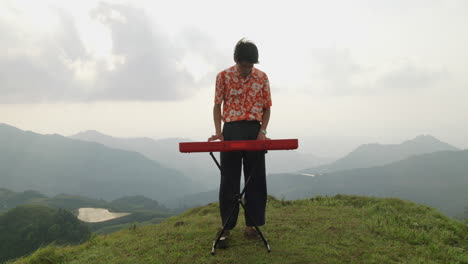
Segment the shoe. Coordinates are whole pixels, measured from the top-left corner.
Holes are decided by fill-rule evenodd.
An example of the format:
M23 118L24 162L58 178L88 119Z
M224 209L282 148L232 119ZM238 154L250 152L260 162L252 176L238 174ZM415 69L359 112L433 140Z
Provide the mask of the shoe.
M259 239L260 237L260 236L256 230L256 229L252 227L246 226L244 230L244 237L246 237L248 239Z
M230 234L230 232L229 230L225 230L219 240L217 244L217 247L220 249L224 249L228 247L228 242ZM222 228L220 228L217 234L215 239L217 239L219 235L222 230Z

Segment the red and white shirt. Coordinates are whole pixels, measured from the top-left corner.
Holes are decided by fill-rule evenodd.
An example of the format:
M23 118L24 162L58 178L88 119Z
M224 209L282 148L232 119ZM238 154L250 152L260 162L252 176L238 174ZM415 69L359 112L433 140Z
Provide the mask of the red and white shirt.
M244 120L262 120L263 108L270 108L272 105L269 81L267 75L263 72L255 68L253 68L251 73L246 78L242 78L235 65L224 70L217 75L216 80L215 104L223 104L223 122L230 122Z

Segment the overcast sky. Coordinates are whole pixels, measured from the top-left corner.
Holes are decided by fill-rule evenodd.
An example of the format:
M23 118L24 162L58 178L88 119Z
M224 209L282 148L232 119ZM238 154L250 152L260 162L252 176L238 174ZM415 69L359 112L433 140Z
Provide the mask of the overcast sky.
M206 140L214 131L212 116L215 77L218 72L234 64L232 57L234 45L242 36L253 40L259 48L260 62L256 67L266 72L271 82L273 106L268 134L272 138L300 138L303 151L325 156L340 156L360 144L376 142L387 144L399 143L422 134L430 134L457 147L468 149L468 1L397 0L337 1L81 1L48 0L35 1L0 0L0 122L44 134L57 133L67 136L86 130L95 130L117 137L149 137L154 138L179 137Z

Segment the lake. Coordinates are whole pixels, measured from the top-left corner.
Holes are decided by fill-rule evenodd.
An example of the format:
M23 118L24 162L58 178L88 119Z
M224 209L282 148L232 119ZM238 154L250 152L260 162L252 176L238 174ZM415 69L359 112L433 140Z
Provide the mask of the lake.
M101 208L79 208L78 211L78 219L85 222L93 223L107 221L128 215L131 213L115 213L111 212L107 209Z

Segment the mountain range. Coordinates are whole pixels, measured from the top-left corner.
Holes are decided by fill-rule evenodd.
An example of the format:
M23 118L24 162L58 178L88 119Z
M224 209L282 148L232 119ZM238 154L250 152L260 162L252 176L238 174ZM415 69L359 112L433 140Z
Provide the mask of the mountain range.
M170 207L188 207L205 204L217 200L219 173L208 155L182 154L178 152L177 143L191 139L177 139L155 140L147 138L123 139L109 136L93 131L78 134L69 138L58 135L42 135L0 124L0 187L20 191L32 189L48 195L65 193L109 200L124 196L143 195ZM313 167L313 169L295 171L293 165L288 173L276 173L268 175L268 192L280 198L293 199L317 195L352 194L385 197L391 196L416 201L436 208L451 216L459 215L468 204L468 158L466 150L460 150L429 135L423 135L396 145L367 144L359 147L344 157L324 166ZM295 163L287 156L282 156L283 163ZM267 162L275 164L270 151L267 157ZM289 152L291 158L299 152Z
M159 140L155 140L150 138L119 138L106 135L94 130L89 130L70 136L70 138L89 142L93 142L101 144L111 148L137 152L152 160L157 162L168 168L175 168L193 181L205 188L212 188L216 186L219 175L219 170L215 167L211 158L207 153L198 153L192 154L180 153L178 147L178 142L190 142L193 140L182 138L171 138Z
M160 163L165 167L176 168L192 180L203 186L208 190L219 186L219 172L208 153L179 153L178 142L191 142L194 140L183 138L172 138L156 140L149 138L120 138L109 136L93 130L89 130L70 136L70 138L99 143L107 146L113 148L139 152L147 157ZM267 167L267 172L271 173L275 173L295 171L328 163L334 160L334 158L320 157L298 151L270 151L267 155L268 160ZM215 154L219 161L219 152Z
M65 193L109 200L124 196L143 195L163 203L168 200L181 195L202 191L203 189L177 170L165 167L153 160L149 159L140 153L110 148L99 143L76 140L59 135L43 135L18 129L4 124L0 124L0 186L17 191L32 189L48 195L55 195L61 193Z
M391 146L372 144L359 147L348 155L329 166L327 170L290 173L271 174L267 176L268 193L279 198L296 199L321 195L350 194L383 197L395 197L407 199L434 207L451 216L461 216L468 205L468 150L459 150L430 136L420 136L411 141L407 141L399 145ZM218 189L190 195L183 198L181 203L188 205L193 204L199 205L217 201ZM379 158L370 158L368 165L362 158L364 153L372 153ZM403 150L397 155L399 146ZM386 158L386 153L394 153ZM422 154L413 154L426 151ZM375 165L384 163L386 165Z
M382 197L395 197L410 200L436 208L451 216L458 216L463 214L464 210L468 205L468 150L461 151L444 151L418 155L386 165L373 167L338 171L313 177L301 175L281 174L269 175L269 187L271 192L279 197L284 197L288 199L295 199L317 195L349 194Z
M360 146L344 157L337 160L329 164L302 170L303 173L312 174L327 173L336 171L353 169L358 168L366 168L384 165L408 158L412 156L416 155L441 151L455 151L460 149L441 141L430 135L420 135L413 139L405 141L400 144L380 144L376 143L366 144Z

